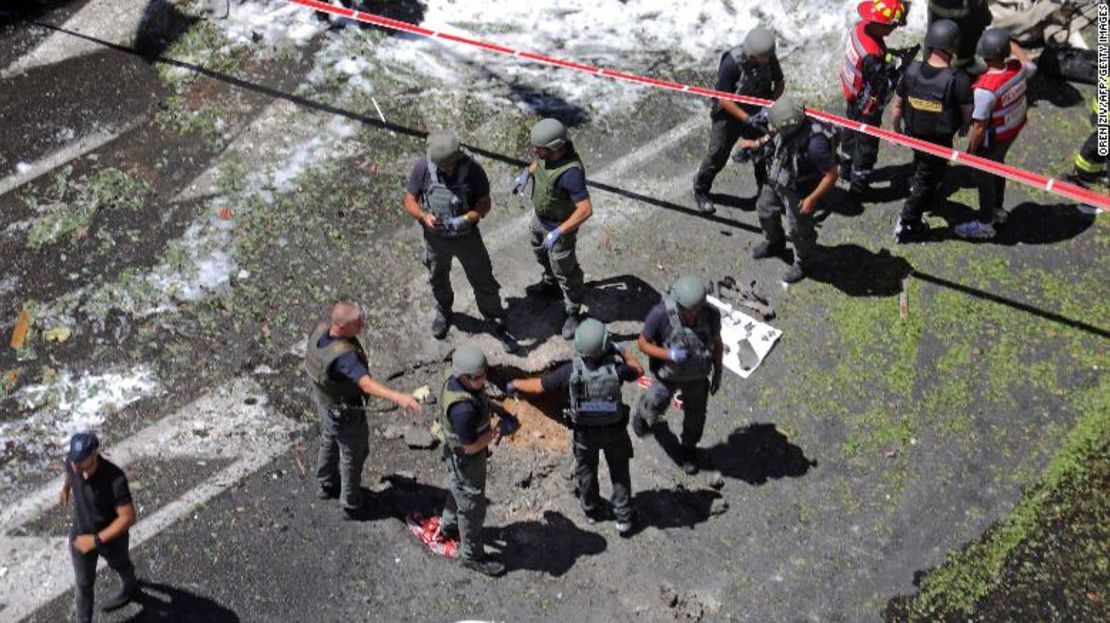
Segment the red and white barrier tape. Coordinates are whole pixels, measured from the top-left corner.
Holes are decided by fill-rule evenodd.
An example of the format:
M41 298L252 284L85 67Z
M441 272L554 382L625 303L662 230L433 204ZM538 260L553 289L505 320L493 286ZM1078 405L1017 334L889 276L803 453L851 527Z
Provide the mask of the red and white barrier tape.
M772 104L770 100L722 92L695 86L645 77L537 54L443 32L436 31L373 14L336 6L314 0L287 0L292 3L385 28L466 45L488 51L602 77L711 98L722 98L746 104L765 106ZM1110 211L1110 197L1076 185L1023 170L951 148L945 147L814 109L807 109L807 114L814 118L845 128L877 137L884 141L927 153L996 175L1081 203L1093 206L1103 211Z

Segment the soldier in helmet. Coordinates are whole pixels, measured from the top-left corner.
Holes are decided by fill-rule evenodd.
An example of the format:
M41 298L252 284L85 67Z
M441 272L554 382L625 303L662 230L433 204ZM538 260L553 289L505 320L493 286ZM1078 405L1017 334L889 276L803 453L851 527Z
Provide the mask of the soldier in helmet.
M369 452L368 427L365 411L367 396L388 400L410 411L419 412L422 408L412 395L398 392L373 379L368 372L368 356L358 337L363 327L362 313L354 303L340 302L332 306L329 322L320 323L307 339L304 366L312 384L314 401L320 419L321 435L316 475L321 499L340 497L345 516L350 519L360 518L363 507L360 486L362 469Z
M990 28L985 31L979 41L977 51L988 67L972 85L974 102L967 152L1001 163L1005 162L1006 155L1026 123L1026 97L1027 81L1037 70L1022 47L1012 40L1007 32L999 28ZM979 200L979 208L976 218L955 227L954 233L962 238L982 240L993 239L997 229L1007 221L1008 214L1004 207L1005 177L976 170Z
M724 53L720 61L715 90L768 99L776 99L783 93L785 86L784 77L776 55L774 33L763 27L756 27L745 36L742 44ZM760 105L739 104L726 99L716 99L711 114L712 120L709 151L696 174L693 186L694 200L699 210L706 214L714 214L716 209L710 198L711 187L717 174L725 167L732 149L740 137L754 139L766 134L766 127L759 120ZM762 159L753 159L755 179L760 189L766 178L766 167Z
M970 123L973 99L968 74L954 69L950 65L960 40L959 27L950 20L943 19L931 23L925 39L926 61L916 61L909 66L897 88L892 107L892 124L896 132L946 147L951 147L956 133L962 131ZM904 205L894 233L896 243L906 243L928 236L929 227L922 219L925 210L931 207L944 176L948 159L915 150L913 156L913 180L910 194Z
M530 178L534 181L529 199L536 213L531 225L531 241L534 253L544 272L540 281L527 287L525 292L530 296L562 294L566 318L560 334L566 339L572 339L579 323L584 292L583 273L576 256L577 229L593 215L592 203L586 184L584 166L567 134L565 126L556 119L546 118L536 123L531 130L532 153L537 157L514 181L512 192L518 194L524 191Z
M493 276L491 262L478 227L478 222L490 212L491 205L489 180L482 166L461 149L458 137L453 132L438 131L428 134L426 158L416 160L409 178L404 199L405 211L422 225L425 243L425 263L429 271L429 280L435 301L436 312L432 325L433 336L439 340L447 336L451 320L454 295L450 281L451 262L457 258L473 288L479 311L493 324L493 331L508 352L516 350L517 344L504 323L505 314L499 291L501 286Z
M817 237L813 215L819 201L835 186L838 174L835 146L835 133L827 125L807 118L802 103L788 93L776 101L769 111L771 134L756 140L741 140L744 148L759 149L771 143L768 183L763 188L757 201L757 209L765 240L753 249L752 256L757 260L785 253L785 234L782 224L782 215L785 211L794 247L794 261L783 277L784 282L793 283L802 279L813 264Z
M609 469L612 486L612 507L616 522L615 527L619 535L628 536L633 529L629 464L634 451L627 430L629 411L622 398L621 388L624 383L637 380L643 373L643 368L637 359L611 342L607 329L600 321L591 318L583 321L577 329L574 338L576 354L574 360L541 377L511 381L507 388L509 393L537 395L549 392L569 394L569 407L565 412L573 432L573 449L576 462L575 472L579 499L588 522L593 523L609 515L599 495L598 473L599 453L603 452Z
M448 493L439 525L439 537L461 540L461 557L464 566L485 575L497 576L506 570L503 564L486 554L482 534L486 511L485 492L489 446L517 424L513 418L499 411L499 419L495 426L492 420L494 408L486 392L487 359L483 352L473 344L464 344L455 349L450 366L445 372L441 390L439 422L444 440L443 450L448 469Z
M663 295L663 300L651 309L647 317L637 343L640 351L649 357L649 366L658 381L637 401L632 416L632 431L641 438L658 424L675 394L681 394L684 416L681 438L681 466L686 473L693 474L699 470L697 447L704 430L708 397L718 391L722 379L724 350L721 338L721 316L716 308L705 303L709 285L697 276L687 275L677 280Z

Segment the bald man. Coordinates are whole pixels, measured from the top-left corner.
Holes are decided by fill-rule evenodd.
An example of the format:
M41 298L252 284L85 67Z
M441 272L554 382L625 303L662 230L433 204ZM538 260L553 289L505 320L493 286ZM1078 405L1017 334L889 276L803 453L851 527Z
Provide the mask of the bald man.
M365 412L367 396L385 399L413 412L421 411L419 403L412 395L395 391L373 379L369 374L367 352L358 337L363 328L363 316L357 305L349 302L339 302L331 309L330 322L321 322L310 335L306 345L304 367L312 383L314 400L321 421L321 434L317 472L320 499L340 498L346 519L357 519L363 509L360 486L361 472L369 451L368 426Z

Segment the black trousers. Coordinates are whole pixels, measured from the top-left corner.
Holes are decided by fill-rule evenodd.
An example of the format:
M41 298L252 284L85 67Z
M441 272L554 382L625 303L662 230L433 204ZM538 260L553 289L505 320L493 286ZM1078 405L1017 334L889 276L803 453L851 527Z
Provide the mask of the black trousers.
M911 191L903 206L901 217L902 222L920 222L925 210L931 208L944 177L948 162L946 158L931 155L915 150L913 156L913 177ZM953 146L953 136L920 136L914 137L948 147Z
M708 194L716 177L724 168L739 138L754 139L763 136L765 132L742 122L730 115L722 114L713 117L711 128L709 150L702 162L694 180L694 192ZM755 179L760 188L765 183L767 175L767 167L765 159L753 159Z
M598 479L599 455L604 453L610 474L612 489L611 503L617 521L631 521L632 517L630 473L629 464L634 452L625 422L619 424L600 427L576 427L573 433L573 450L576 462L575 474L578 493L583 511L588 515L595 516L602 510Z
M880 143L880 138L843 128L840 131L841 155L841 162L844 170L849 174L845 179L851 183L852 187L867 187L870 183L878 156ZM848 104L846 115L850 120L859 121L875 127L881 126L882 116L882 108L868 115L863 115L856 110L856 106Z
M75 594L77 623L88 623L93 620L94 586L96 578L96 569L100 555L104 557L108 566L120 576L123 591L127 592L139 588L134 566L129 556L129 534L126 533L101 547L84 554L75 549L72 544L75 534L70 534L70 548L75 577Z

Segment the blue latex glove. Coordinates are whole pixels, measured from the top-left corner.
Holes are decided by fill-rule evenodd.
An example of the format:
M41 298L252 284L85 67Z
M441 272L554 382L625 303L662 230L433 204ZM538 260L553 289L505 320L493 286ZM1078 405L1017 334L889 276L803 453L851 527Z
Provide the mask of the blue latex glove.
M446 229L457 231L464 229L468 226L468 221L462 215L452 217L446 221L444 225Z
M514 180L511 189L513 195L521 193L532 175L526 167Z
M509 395L513 395L517 394L517 389L515 379L507 383L505 387L505 393Z
M683 363L688 359L689 355L688 351L682 347L673 347L668 350L668 356L671 361L679 364Z
M557 228L547 234L544 240L543 245L546 250L550 251L557 242L562 236L562 232Z
M713 374L711 378L710 384L709 391L711 395L715 395L720 388L721 383L722 379L722 370L719 368L715 368Z

